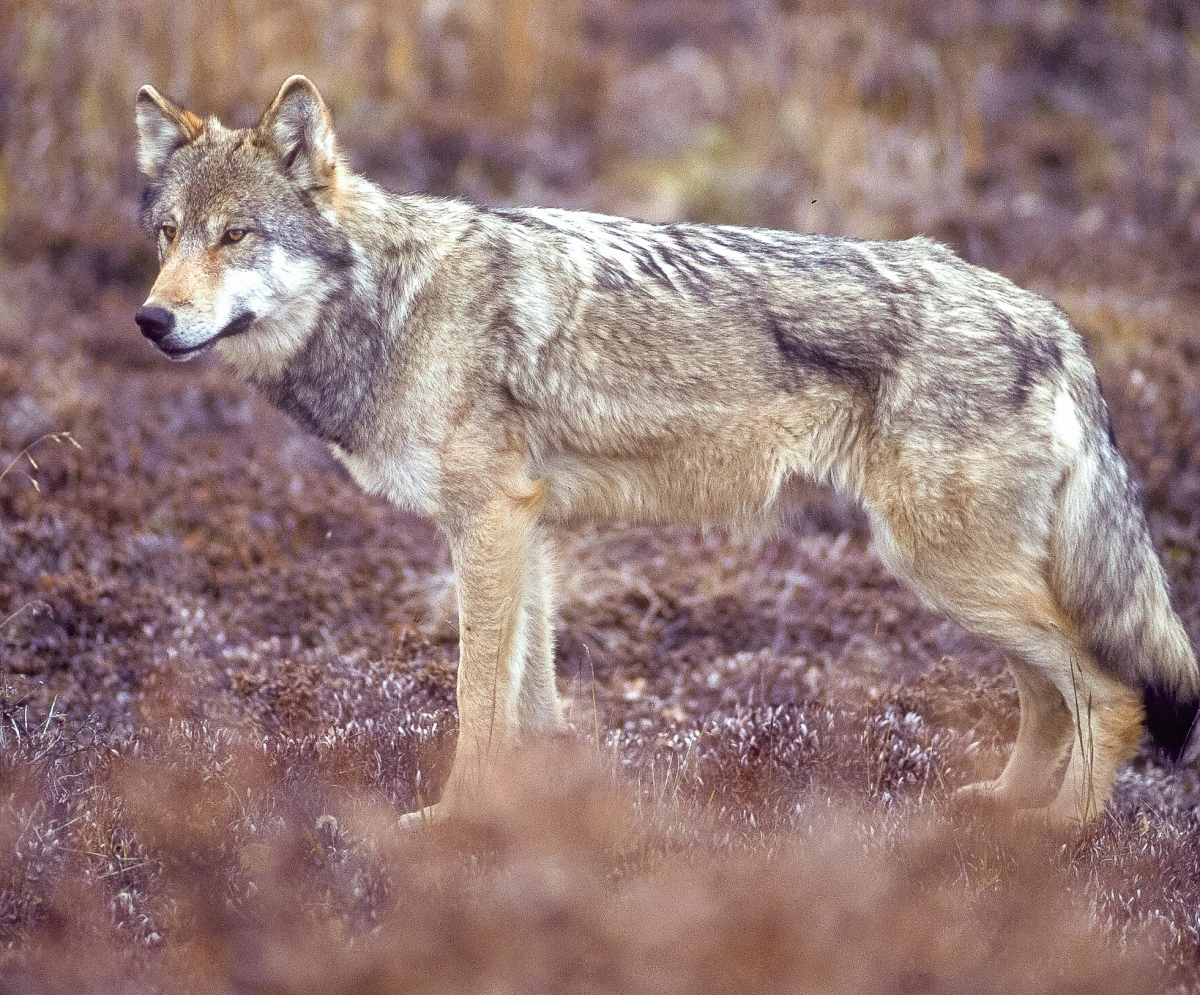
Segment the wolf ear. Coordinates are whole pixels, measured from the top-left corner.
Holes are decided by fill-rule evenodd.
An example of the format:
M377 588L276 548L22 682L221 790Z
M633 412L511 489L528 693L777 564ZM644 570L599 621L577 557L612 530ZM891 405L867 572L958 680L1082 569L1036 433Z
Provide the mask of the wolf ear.
M174 151L197 138L203 129L203 122L195 115L178 107L162 96L152 86L146 85L139 90L135 106L135 117L138 135L137 158L139 168L150 180L157 177L167 159Z
M294 180L307 189L323 188L331 184L338 164L337 145L330 113L314 84L303 75L294 75L285 81L274 100L264 113L257 127L258 132L268 138L278 150L284 169Z

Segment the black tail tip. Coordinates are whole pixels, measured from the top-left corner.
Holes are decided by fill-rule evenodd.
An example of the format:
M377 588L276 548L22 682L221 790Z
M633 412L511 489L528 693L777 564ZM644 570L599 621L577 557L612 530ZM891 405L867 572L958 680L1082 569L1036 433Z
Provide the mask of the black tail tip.
M1144 691L1144 703L1147 728L1155 745L1171 763L1194 760L1200 749L1200 729L1197 725L1197 718L1200 711L1200 697L1191 697L1180 700L1176 692L1170 689L1148 685Z

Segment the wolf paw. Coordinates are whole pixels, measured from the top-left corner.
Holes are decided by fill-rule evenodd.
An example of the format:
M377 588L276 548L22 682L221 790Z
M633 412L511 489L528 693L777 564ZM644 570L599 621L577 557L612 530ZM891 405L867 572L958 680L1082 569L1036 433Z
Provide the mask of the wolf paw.
M1078 813L1061 809L1053 805L1047 805L1038 807L1028 808L1013 813L1013 820L1015 824L1028 831L1055 836L1073 836L1079 834L1091 821L1083 818Z
M1078 831L1087 821L1071 808L1062 806L1055 802L1047 802L1044 795L1022 794L1006 788L997 781L983 781L969 784L959 788L951 795L951 804L958 812L986 812L1013 826L1041 834Z
M405 814L400 817L398 824L402 830L413 831L430 828L445 821L449 814L449 809L441 803L436 803Z
M1012 804L1006 793L1000 789L996 780L988 780L971 783L958 788L951 794L951 804L957 808L985 808L1008 807Z

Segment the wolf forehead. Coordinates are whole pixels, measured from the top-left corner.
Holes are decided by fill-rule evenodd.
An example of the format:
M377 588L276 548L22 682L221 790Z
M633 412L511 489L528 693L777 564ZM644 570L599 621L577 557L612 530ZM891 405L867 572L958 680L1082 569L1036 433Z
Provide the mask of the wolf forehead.
M286 176L278 153L250 129L227 129L214 119L209 119L198 136L172 153L159 176L144 189L142 219L147 227L154 228L169 214L179 215L181 220L197 220L212 217L248 215L263 221L288 219L293 223L307 213L319 214L314 205Z

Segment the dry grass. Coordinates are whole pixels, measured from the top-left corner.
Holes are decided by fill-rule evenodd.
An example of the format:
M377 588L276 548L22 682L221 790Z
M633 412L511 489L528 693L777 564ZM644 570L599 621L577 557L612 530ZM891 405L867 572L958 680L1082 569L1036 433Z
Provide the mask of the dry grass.
M445 831L400 835L396 816L436 794L454 733L455 621L448 555L432 527L361 495L319 448L213 364L168 365L141 342L129 319L151 261L137 233L130 105L147 80L198 109L249 122L288 73L309 72L329 97L353 163L396 188L868 235L927 231L1057 297L1093 344L1122 447L1138 472L1184 622L1200 632L1200 323L1197 319L1200 25L1188 5L1166 0L1080 4L557 2L299 5L250 0L220 6L9 2L0 22L0 468L0 605L0 992L604 991L1129 992L1200 988L1200 781L1142 754L1120 777L1109 814L1079 839L948 810L953 787L997 770L1016 727L1016 699L998 653L926 610L882 570L857 510L817 493L806 519L778 538L729 537L706 529L587 529L562 535L559 674L573 733L523 756L492 797ZM45 445L21 455L41 435L67 432L84 447Z
M67 743L51 722L26 726L19 706L5 701L7 766L42 774L41 786L20 785L7 809L6 921L19 916L28 937L6 966L8 991L115 990L301 992L616 991L620 992L803 991L1040 992L1157 991L1164 980L1149 948L1154 929L1108 931L1076 873L1082 866L1103 877L1100 859L1007 829L947 820L909 809L882 813L828 806L815 794L799 803L794 832L757 833L672 790L670 802L634 795L607 763L567 745L529 752L469 818L434 834L398 833L391 801L374 792L345 790L346 758L339 779L312 746L177 723L141 738L137 755L99 759ZM87 797L87 808L54 803L55 788L68 799Z

